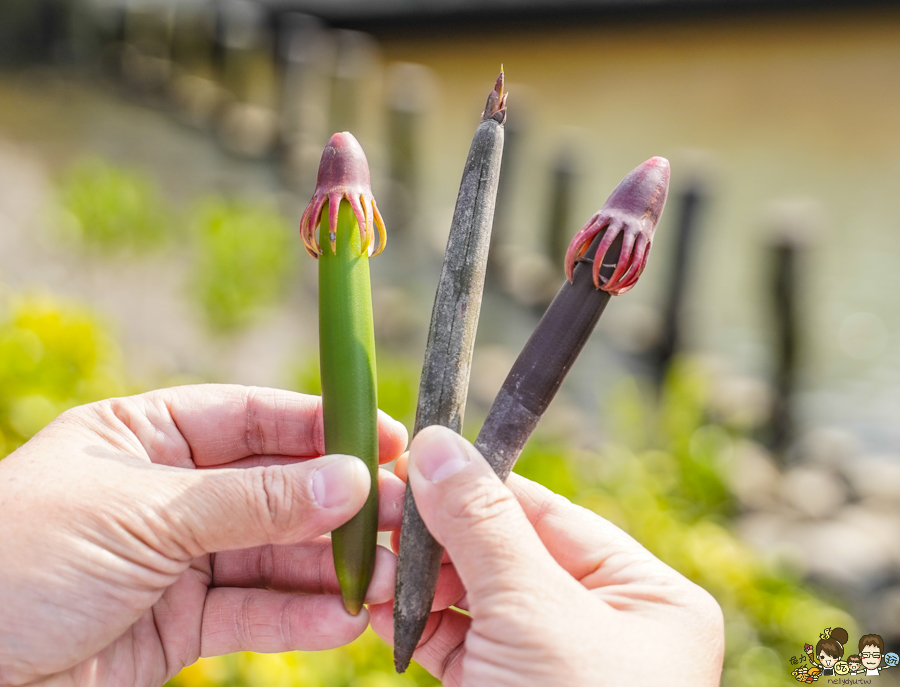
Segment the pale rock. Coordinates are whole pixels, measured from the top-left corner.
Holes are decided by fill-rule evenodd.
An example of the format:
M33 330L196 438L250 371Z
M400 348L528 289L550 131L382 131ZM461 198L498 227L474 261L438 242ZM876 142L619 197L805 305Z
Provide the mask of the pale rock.
M858 438L853 434L844 430L832 427L820 427L812 430L803 437L800 448L800 452L805 462L829 467L843 472L855 464L862 451Z
M830 470L820 467L802 466L791 469L785 474L780 487L782 500L804 516L815 519L821 519L836 513L847 499L847 490L839 477Z
M896 457L878 456L866 456L856 460L846 468L845 473L856 493L864 500L896 505L900 502L900 461Z
M746 509L771 510L777 507L781 489L782 475L770 454L760 445L749 441L737 442L732 453L731 464L726 472L726 480L729 487Z

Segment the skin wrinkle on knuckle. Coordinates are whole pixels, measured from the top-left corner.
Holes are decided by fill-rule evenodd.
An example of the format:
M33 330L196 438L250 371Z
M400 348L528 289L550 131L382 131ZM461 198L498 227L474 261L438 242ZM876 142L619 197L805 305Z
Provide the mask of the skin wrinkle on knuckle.
M426 653L433 652L437 653L438 649L434 645L438 641L441 636L441 628L445 621L449 616L450 610L443 610L438 613L438 620L430 632L425 636L421 637L415 649L414 654L421 652ZM442 675L437 678L441 679Z
M157 399L157 410L160 416L171 426L172 432L171 436L166 433L169 443L180 450L174 456L173 464L179 467L194 468L191 447L178 426L172 406L174 401L170 394L160 393L154 397Z
M672 580L664 566L660 567L657 560L645 550L634 548L614 550L598 560L595 569L582 578L582 582L592 575L603 573L607 578L604 584L627 584L633 580L638 580L662 587L670 585Z
M275 553L273 545L266 545L258 549L259 553L255 572L255 579L259 580L261 584L268 588L272 583L275 566Z
M278 622L282 645L282 650L290 650L294 647L293 638L293 630L292 615L290 611L294 601L294 597L288 596L282 601L279 616L279 622Z
M554 519L566 520L566 511L574 505L569 500L562 496L553 492L547 490L547 494L544 494L545 498L540 501L535 500L533 502L537 510L531 520L532 526L536 529L546 521L551 521Z
M324 415L321 397L316 397L316 406L312 417L313 419L311 428L309 430L312 440L312 448L320 455L325 455Z
M493 479L483 477L477 479L474 483L468 482L452 486L454 490L447 496L445 513L453 521L457 521L468 524L475 523L487 523L510 513L517 503L512 493L506 488L501 485L495 484Z
M319 552L317 564L315 584L316 593L324 593L326 588L326 580L329 576L328 564L332 559L332 551L330 546L327 548L322 548Z
M287 412L286 401L281 400L278 394L274 390L270 390L265 393L271 397L273 406L278 409L278 415L276 421L272 423L272 429L275 455L282 455L281 440L281 434L279 431L279 427Z
M234 625L235 635L238 648L250 648L253 642L252 619L251 620L253 603L251 594L246 594L242 599L235 611Z
M488 633L489 636L498 636L497 632L506 632L515 627L517 632L526 637L537 628L545 625L539 620L548 610L544 591L536 585L525 585L516 580L503 579L490 584L484 589L479 589L469 600L471 611L477 627L482 628L495 625L495 629ZM548 622L552 622L552 618L544 618Z
M248 387L245 391L246 422L245 441L247 450L250 455L265 455L265 435L260 421L258 417L258 412L256 408L259 391L258 387Z
M284 467L280 465L262 467L260 486L262 490L269 519L269 524L276 529L280 529L291 524L293 513L293 491L291 481L285 473Z
M451 672L456 664L461 663L465 655L465 641L462 641L450 650L441 663L439 679L443 679L443 677Z
M126 399L118 398L97 402L83 408L91 414L84 418L84 422L79 424L90 433L91 438L99 438L117 450L130 453L134 451L143 452L143 447L130 427L126 410L123 405ZM82 410L76 407L73 411ZM83 416L79 412L79 419Z

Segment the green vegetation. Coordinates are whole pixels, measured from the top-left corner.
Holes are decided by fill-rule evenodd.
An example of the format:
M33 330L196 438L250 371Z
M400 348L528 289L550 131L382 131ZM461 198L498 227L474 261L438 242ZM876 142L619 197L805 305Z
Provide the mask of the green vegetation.
M344 647L328 651L300 653L266 654L245 653L201 660L180 672L166 687L308 687L432 687L441 684L415 663L404 675L395 674L390 648L369 629L359 639Z
M171 213L152 180L142 172L114 166L99 159L92 158L80 162L70 169L63 179L60 190L60 201L68 220L62 224L75 238L87 246L105 252L129 251L136 254L162 247L170 236L172 225Z
M126 393L127 386L118 348L94 316L81 307L45 297L6 296L0 300L0 456L5 455L19 446L65 409L88 402Z
M259 308L274 303L284 292L291 268L297 262L291 249L290 234L283 217L275 210L264 205L214 198L199 204L193 223L197 246L197 262L193 269L193 291L203 309L208 323L217 332L228 333L248 324Z
M420 370L418 365L406 358L392 356L387 352L379 352L377 367L377 396L379 409L401 422L411 431L414 423ZM292 374L294 391L315 395L321 395L320 368L318 358L309 357L296 367Z
M123 254L135 256L163 248L179 237L181 248L190 250L191 293L199 304L211 329L218 333L233 333L250 324L259 309L276 302L284 292L292 266L296 264L287 224L277 210L263 203L214 197L198 203L187 222L165 202L152 179L142 172L118 167L99 159L93 158L81 161L71 168L60 184L59 199L63 214L59 226L71 239L89 249L120 260ZM186 224L194 231L177 233L175 229Z

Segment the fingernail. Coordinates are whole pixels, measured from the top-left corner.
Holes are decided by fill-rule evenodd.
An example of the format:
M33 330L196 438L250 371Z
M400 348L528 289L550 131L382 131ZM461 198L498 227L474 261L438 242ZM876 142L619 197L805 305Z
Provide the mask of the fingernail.
M459 438L447 432L426 436L413 451L418 468L424 477L433 483L437 483L459 472L469 464L470 460L466 451Z
M342 505L348 501L356 490L356 482L361 461L357 457L345 456L319 469L315 472L312 479L312 489L314 497L318 505L323 508L332 508Z

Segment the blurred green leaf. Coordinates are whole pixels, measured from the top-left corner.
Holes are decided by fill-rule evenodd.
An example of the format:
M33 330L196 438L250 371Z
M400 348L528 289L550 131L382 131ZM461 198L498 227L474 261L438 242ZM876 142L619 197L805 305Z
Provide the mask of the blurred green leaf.
M0 317L0 429L3 454L15 448L33 435L63 410L73 406L124 393L127 384L119 350L100 322L85 308L46 297L13 297L6 298Z
M431 687L441 684L414 662L403 675L395 673L390 648L369 629L362 636L347 646L327 651L272 654L257 654L245 653L202 660L183 670L169 683L167 687L241 687L255 685L270 687Z
M415 417L420 370L419 366L407 360L380 354L377 359L377 385L378 407L395 419L405 424L411 432ZM295 368L292 374L294 389L300 392L315 395L321 395L321 383L318 357L308 356Z
M173 225L171 214L151 179L141 172L113 166L99 159L87 159L72 167L61 182L60 201L64 212L63 229L78 241L106 252L128 250L137 253L162 247L170 236Z
M194 271L193 289L212 328L220 332L231 332L248 324L261 307L275 303L284 293L293 260L288 226L280 214L269 206L222 199L211 199L198 205L193 223L197 244L197 261Z

